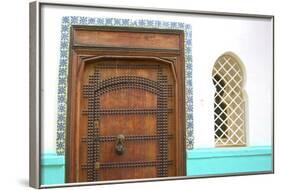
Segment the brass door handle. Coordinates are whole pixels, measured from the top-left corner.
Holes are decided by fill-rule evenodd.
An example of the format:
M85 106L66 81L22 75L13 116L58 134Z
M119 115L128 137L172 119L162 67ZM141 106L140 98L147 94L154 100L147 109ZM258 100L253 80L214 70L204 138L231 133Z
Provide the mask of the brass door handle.
M122 155L124 153L125 149L124 144L125 140L125 136L121 134L116 137L115 147L115 151L118 155Z

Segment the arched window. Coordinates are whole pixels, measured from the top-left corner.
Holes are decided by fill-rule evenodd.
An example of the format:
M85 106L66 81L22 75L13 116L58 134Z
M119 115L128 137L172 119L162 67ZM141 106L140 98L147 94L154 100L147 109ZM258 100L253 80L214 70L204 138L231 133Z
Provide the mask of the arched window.
M243 94L243 72L241 64L242 64L237 56L229 53L225 53L217 59L214 65L212 73L212 77L213 83L215 87L214 104L214 131L215 143L216 147L235 146L242 146L246 145L245 130L245 100Z

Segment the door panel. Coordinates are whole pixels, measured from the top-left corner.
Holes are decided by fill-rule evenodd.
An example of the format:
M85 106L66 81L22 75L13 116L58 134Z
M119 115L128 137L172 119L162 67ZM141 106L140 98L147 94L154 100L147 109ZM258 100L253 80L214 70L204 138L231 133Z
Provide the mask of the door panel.
M145 133L148 134L156 134L156 127L152 127L152 126L156 126L156 115L143 115L131 114L129 115L104 115L100 117L100 134L103 135L113 135L115 136L121 133L125 135L141 135Z
M100 100L100 104L101 108L137 108L135 107L144 108L155 108L157 105L157 96L154 94L150 92L144 90L138 89L134 89L126 88L121 90L117 89L115 91L111 91L105 94L101 95Z
M150 48L173 49L179 49L180 43L179 44L180 39L179 35L173 35L162 32L154 33L156 32L141 32L131 31L117 30L119 29L109 31L104 29L100 30L87 30L83 28L77 28L74 32L73 43L77 45L90 46L97 45L109 47L118 47L141 48Z
M100 143L100 162L123 162L127 161L146 160L157 160L158 142L156 141L149 141L145 142L137 141L131 141L125 142L125 151L123 155L121 156L117 156L115 152L115 143L114 141L112 142L104 142Z
M102 169L101 176L102 179L112 180L127 179L135 179L148 178L152 178L156 176L157 175L157 171L155 167L149 167L141 168L137 167L139 168L118 168L106 169ZM116 174L113 177L112 173Z
M89 46L86 50L76 49L74 43L72 57L69 81L73 84L69 90L69 103L67 147L67 161L66 176L68 182L131 179L185 175L184 123L180 118L184 118L183 83L178 81L183 79L182 69L182 50L169 57L158 56L162 50L153 56L150 55L151 51L143 49L137 52L114 50L102 47L103 52ZM167 32L166 35L176 39L182 39L181 33L171 33ZM91 33L91 31L82 32L77 40L89 38L80 36ZM157 40L157 31L152 37ZM111 36L118 39L118 33ZM126 38L121 35L120 42ZM177 42L180 48L182 43ZM135 34L129 36L139 36Z

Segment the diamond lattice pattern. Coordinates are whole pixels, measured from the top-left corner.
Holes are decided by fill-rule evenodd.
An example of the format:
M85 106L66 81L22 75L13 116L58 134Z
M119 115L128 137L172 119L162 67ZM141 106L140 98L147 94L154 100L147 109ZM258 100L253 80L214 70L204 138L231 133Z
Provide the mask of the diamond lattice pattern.
M216 90L214 99L215 99L214 103L215 135L215 146L241 146L245 145L245 102L242 91L243 78L243 74L239 64L237 60L233 57L228 55L222 55L217 61L214 66L212 77Z

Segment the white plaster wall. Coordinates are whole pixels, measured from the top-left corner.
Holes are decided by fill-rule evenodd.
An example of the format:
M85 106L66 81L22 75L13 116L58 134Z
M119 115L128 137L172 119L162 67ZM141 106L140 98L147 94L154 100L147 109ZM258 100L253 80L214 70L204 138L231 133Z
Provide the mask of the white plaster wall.
M42 15L44 24L43 30L43 63L44 67L43 86L42 92L44 96L43 107L43 111L42 148L43 152L55 152L56 128L56 119L57 109L56 105L57 83L59 57L60 25L62 16L114 17L119 18L144 19L152 19L184 22L192 25L193 33L192 39L193 43L193 58L194 112L194 126L195 148L201 148L214 147L213 101L214 89L211 78L212 68L217 58L226 51L231 51L238 55L245 65L246 77L245 90L248 96L248 145L253 146L271 144L272 133L271 129L272 125L272 39L271 20L267 19L255 19L211 16L166 14L162 15L152 13L99 10L84 8L71 8L63 9L46 6Z
M227 51L231 51L238 55L244 64L246 79L244 84L244 88L248 98L247 137L248 145L252 146L259 145L271 145L272 111L272 49L272 36L271 23L267 20L255 19L257 20L231 18L227 19L217 18L212 17L208 19L196 18L192 24L193 28L193 39L194 91L194 119L195 147L214 147L213 130L212 124L214 123L213 108L214 87L211 78L212 68L217 58Z

